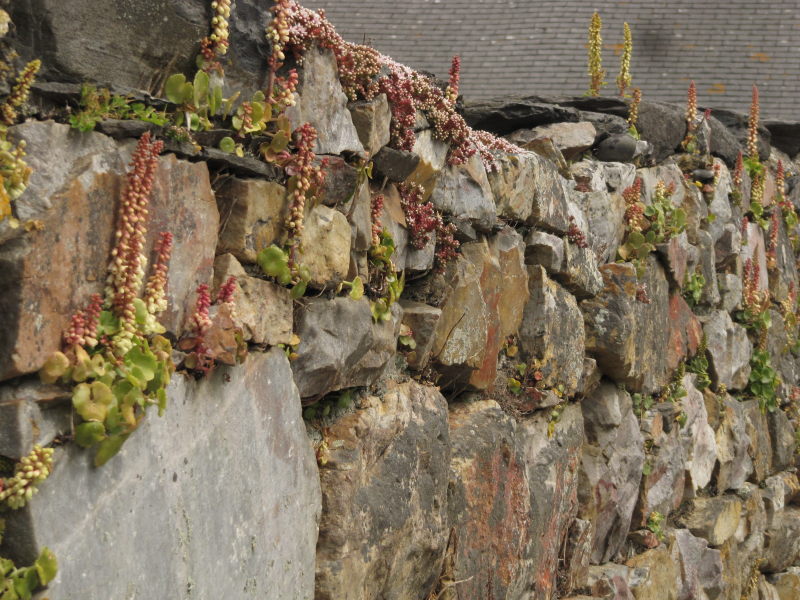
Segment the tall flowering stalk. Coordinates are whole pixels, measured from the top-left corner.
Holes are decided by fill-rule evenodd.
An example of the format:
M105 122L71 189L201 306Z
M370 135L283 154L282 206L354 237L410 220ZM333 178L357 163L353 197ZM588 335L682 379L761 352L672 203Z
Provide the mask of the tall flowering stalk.
M16 121L17 115L16 110L24 104L28 97L30 89L41 66L41 60L35 59L26 65L17 80L9 95L0 107L0 118L4 124L11 125Z
M381 194L377 194L371 198L371 244L374 248L380 246L381 240L381 233L383 229L382 220L382 215L384 204L384 196Z
M5 503L10 509L19 509L26 505L38 490L37 486L49 476L52 469L53 448L43 448L37 444L29 454L21 459L15 466L14 476L7 479L0 479L0 504Z
M231 0L213 0L211 3L213 14L211 21L211 26L212 30L209 36L202 40L200 53L203 60L202 69L207 72L213 70L223 71L221 66L217 60L226 54L229 46L229 26L228 19L230 18Z
M76 312L71 318L71 322L70 326L64 335L64 342L67 347L76 346L81 346L92 348L96 346L98 342L97 337L97 332L103 300L100 294L92 294L88 308Z
M318 134L312 125L305 123L294 132L296 152L286 166L287 173L291 176L290 185L290 198L289 213L285 223L288 234L289 259L290 267L296 268L298 255L302 250L302 236L304 228L305 204L314 184L320 182L321 172L315 168L313 162L315 158L313 147Z
M695 132L697 124L697 95L695 83L692 79L687 92L687 104L685 116L687 129L687 133L681 145L686 152L694 153L698 150L696 142Z
M642 93L640 88L634 88L632 94L632 99L629 105L629 110L627 122L630 130L635 133L638 120L639 107L642 97Z
M143 255L148 208L158 156L163 148L163 141L151 141L150 133L146 132L141 138L133 155L131 167L121 202L115 234L115 240L106 288L106 296L120 322L121 332L114 340L116 349L123 356L132 346L131 338L137 333L135 301L143 283L145 259Z
M632 40L632 36L630 28L626 21L623 26L623 46L617 83L619 90L620 97L624 97L628 88L632 83L632 78L630 69L630 65L633 45Z
M459 93L460 77L460 70L461 60L459 55L453 56L451 66L449 72L449 83L446 92L446 97L450 102L451 104L455 104Z
M624 190L622 195L626 205L625 216L625 220L630 231L642 232L649 227L649 222L644 213L645 208L641 200L642 181L641 178L636 178L633 184Z
M750 160L759 161L758 146L758 132L759 114L760 110L759 105L759 94L757 86L753 85L752 92L752 98L749 115L748 124L747 155Z
M601 87L605 84L604 80L605 72L602 68L602 39L601 35L602 21L599 13L595 11L592 16L589 29L588 48L588 74L590 78L590 84L588 95L594 97L599 96Z

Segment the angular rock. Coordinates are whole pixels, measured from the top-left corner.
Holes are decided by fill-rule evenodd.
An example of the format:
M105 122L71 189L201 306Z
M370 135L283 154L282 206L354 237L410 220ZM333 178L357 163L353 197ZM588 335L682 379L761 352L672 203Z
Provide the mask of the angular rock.
M473 227L479 231L490 231L496 220L496 213L493 194L487 176L486 171L478 156L474 154L463 166L448 166L443 169L431 194L431 200L437 209L453 216L457 226L464 222L464 227Z
M580 516L595 524L591 544L591 563L607 562L621 550L629 530L644 463L643 440L629 394L609 383L602 383L594 393L582 400L586 434L586 444L583 450L579 492Z
M431 591L439 576L448 538L447 498L450 452L446 401L437 389L411 382L391 385L381 398L371 397L356 412L340 418L324 434L334 441L320 473L323 502L317 556L315 599L320 600L364 600L390 597L411 600L424 597Z
M798 290L798 274L793 246L788 236L785 224L782 218L777 219L778 227L778 233L774 249L775 268L768 270L769 287L773 301L779 303L786 301ZM770 233L773 227L770 226Z
M324 156L316 159L314 164L320 169L323 177L323 183L316 198L327 206L344 208L348 201L356 195L359 182L359 174L357 169L349 164L345 159L339 156Z
M800 597L800 568L794 567L790 567L787 572L777 573L769 577L769 581L775 587L779 600L791 600Z
M419 155L407 151L392 149L384 145L373 157L373 162L376 173L383 175L393 182L399 183L405 181L417 168L420 163L421 159Z
M569 178L569 165L561 152L550 139L537 139L526 144L527 148L531 151L553 163L557 167L559 174L566 178Z
M712 114L708 121L710 128L711 153L721 158L729 168L734 168L739 152L742 147L739 142L729 129L718 120L712 111Z
M674 541L671 545L671 554L680 570L680 574L678 578L680 585L677 596L679 600L689 600L702 597L701 594L705 593L707 597L714 597L713 592L718 590L722 583L722 565L719 551L708 548L707 540L695 536L686 529L675 529L674 534Z
M776 409L766 415L769 429L769 435L772 447L772 468L775 470L781 470L786 469L794 465L796 446L795 430L784 411L780 409Z
M432 130L427 129L416 134L416 140L413 147L413 155L418 157L415 168L405 180L420 185L424 190L423 199L427 201L437 184L437 177L446 166L446 160L449 150L449 146L435 137ZM399 155L391 153L386 156L391 159L388 164L393 165L393 171L398 173L407 168L413 159L406 154ZM383 154L383 148L379 154Z
M580 311L574 298L556 283L550 280L542 267L528 267L528 287L530 294L530 301L526 304L519 333L519 344L525 358L532 361L536 369L541 372L543 385L549 388L563 389L563 393L569 397L575 393L583 373L584 345L584 330Z
M748 132L748 115L725 109L714 109L713 113L713 117L723 124L739 143L742 148L746 148ZM759 157L763 162L768 159L770 152L770 144L771 138L770 131L761 123L758 128L758 149Z
M299 356L291 363L301 398L317 397L344 388L370 385L379 377L388 361L394 356L402 315L402 308L397 304L392 304L392 316L390 320L378 323L373 322L369 303L365 298L357 301L345 296L331 300L316 298L305 299L297 316L295 330L301 341L296 350Z
M591 147L595 140L596 130L590 122L579 122L577 123L555 123L538 127L528 130L518 130L506 137L513 143L521 147L527 148L526 144L534 140L546 138L551 139L554 144L561 152L566 160L571 160L584 151Z
M236 288L234 293L235 317L241 324L245 340L257 344L274 345L292 343L293 308L290 290L272 282L249 276L233 255L225 254L217 257L214 266L214 296L231 275L236 277Z
M694 249L688 240L688 238L685 231L676 236L672 236L668 242L657 244L656 249L666 266L666 272L673 286L682 289L686 281L687 269L687 264Z
M800 556L800 509L793 507L787 507L773 525L766 531L763 557L764 561L761 566L762 572L773 573L785 570L791 565L795 565Z
M586 586L588 578L588 569L592 545L594 525L591 521L575 518L569 526L566 544L565 559L566 567L565 586L567 593L577 589L581 589Z
M29 453L34 444L49 445L60 432L69 429L72 421L71 407L60 402L70 397L71 393L58 385L44 385L36 379L17 379L0 385L0 456L11 457L22 457Z
M452 263L445 276L447 282L441 304L442 316L437 326L431 353L444 377L440 384L448 387L465 383L474 389L487 389L495 382L497 356L506 337L516 332L522 319L522 312L528 297L528 276L524 266L524 245L520 236L512 228L507 228L494 237L490 245L486 240L462 245L462 256Z
M747 432L745 410L742 403L726 394L722 399L723 407L720 423L716 430L717 450L719 468L716 474L716 488L720 492L732 489L740 489L753 471L753 463L748 453L750 440Z
M451 476L448 498L449 523L455 528L457 543L453 575L459 583L459 595L480 598L493 595L497 598L519 597L528 591L534 591L533 598L543 600L550 597L555 587L555 576L560 547L575 509L576 470L582 438L581 412L574 405L565 408L551 438L547 437L548 416L539 415L518 425L501 411L496 402L484 400L455 406L450 410Z
M43 63L40 79L51 81L111 83L121 87L157 92L166 77L173 72L184 72L188 74L194 70L197 42L208 33L207 8L198 2L159 3L149 5L129 5L108 1L68 6L56 0L35 0L16 4L9 10L17 32L16 49L27 60L39 57ZM47 35L41 37L38 32L47 30Z
M685 422L680 429L680 435L685 457L687 490L694 492L706 487L711 480L712 472L717 460L717 451L714 429L708 424L708 417L702 393L693 386L692 376L687 375L683 379L682 384L687 393L680 401L680 406L686 418Z
M746 427L749 440L748 452L753 463L753 472L750 480L754 483L758 483L771 474L772 470L771 460L772 456L772 448L766 415L761 410L758 399L742 401L744 410Z
M709 233L701 230L697 232L697 247L699 251L699 262L697 268L704 278L705 284L700 299L700 303L709 306L717 306L721 301L715 265L715 258L714 245L711 237Z
M721 300L720 308L729 313L740 308L742 297L742 279L734 274L721 273L717 275L717 279Z
M566 244L563 238L544 232L536 230L532 230L526 238L525 260L527 265L538 265L543 267L552 276L560 275L564 273L566 268L565 257Z
M661 103L642 101L639 107L639 114L636 126L641 138L651 143L653 147L653 158L657 164L672 154L683 139L686 131L686 124L684 111L675 106Z
M117 204L124 186L126 167L133 149L133 142L122 145L99 133L78 134L68 126L48 121L40 122L30 121L10 129L14 137L27 140L27 162L33 170L27 190L14 204L21 220L35 219L42 222L43 230L27 233L21 228L0 247L0 313L6 321L0 329L0 380L38 370L51 353L60 349L62 332L69 326L71 314L86 306L92 293L102 293L112 244ZM169 331L180 335L185 319L194 311L194 291L199 284L210 281L219 218L206 165L178 160L173 154L159 158L149 209L150 218L144 252L150 261L154 243L160 231L171 231L175 238L166 287L168 307L159 320ZM59 260L59 268L52 268L51 260Z
M520 221L527 221L530 217L533 210L533 200L537 183L536 172L536 166L542 159L532 154L509 154L500 157L497 162L498 169L487 174L496 203L498 216Z
M122 448L121 453L101 468L91 468L92 454L71 443L56 450L53 473L27 508L5 515L7 527L1 553L29 565L44 545L56 554L60 571L48 588L51 597L93 600L130 597L159 598L184 598L194 590L220 598L240 598L244 587L253 595L310 600L314 597L314 572L318 522L321 506L318 470L300 414L300 401L286 356L278 348L266 354L251 353L242 366L220 368L201 382L176 374L168 388L169 404L164 419L151 414ZM114 552L97 540L114 539ZM208 569L209 564L221 564L224 556L225 569Z
M704 225L704 229L709 232L715 244L722 236L725 225L733 222L733 214L729 198L729 195L732 191L732 181L730 172L725 165L720 159L714 159L714 166L719 169L718 181L714 186L713 195L711 201L708 205L708 212L714 215L714 219Z
M628 133L629 127L626 119L622 117L614 115L588 111L580 111L580 121L585 121L591 123L594 127L596 131L596 136L595 140L597 141L612 134Z
M361 101L350 104L350 110L351 116L361 142L365 150L369 155L373 155L390 141L390 129L391 113L386 94L380 94L370 101Z
M672 416L664 416L664 431L652 437L652 445L645 462L649 466L643 476L638 502L634 512L633 522L635 527L644 527L652 513L657 512L666 517L679 507L684 496L686 480L686 470L685 456L679 429Z
M597 146L594 151L597 160L609 162L618 162L623 163L632 161L636 157L638 148L638 142L634 137L627 133L611 135L602 140Z
M542 102L540 98L534 97L506 97L493 100L469 103L464 107L464 117L468 125L476 129L489 131L503 135L524 127L533 127L550 123L575 122L579 120L579 112L575 109Z
M715 263L718 270L723 269L736 264L742 251L743 243L741 228L733 223L729 223L724 227L720 236L715 245Z
M733 322L728 311L714 311L704 319L703 331L706 340L711 378L717 388L722 385L731 390L742 390L747 387L750 373L750 357L752 350L752 345L747 335L746 329L742 326Z
M286 188L274 182L255 179L247 179L231 178L225 182L217 193L217 202L220 214L220 228L217 252L221 254L229 252L242 262L255 264L257 253L262 249L277 241L283 232L285 213L287 208Z
M602 264L614 259L625 234L625 202L619 194L611 194L604 190L585 193L576 192L572 194L572 199L584 210L588 223L586 233L591 248Z
M686 527L695 535L707 539L710 546L720 546L733 536L739 525L743 510L741 499L733 495L725 495L715 497L694 499L691 511L683 519Z
M310 284L317 288L334 287L348 276L351 239L351 229L345 216L334 209L318 204L305 217L302 239L303 251L299 262L308 269L310 274Z
M636 571L645 571L636 585L630 585L631 589L636 600L677 600L678 596L675 584L679 577L679 568L666 548L656 548L635 556L627 561L626 565Z
M441 309L426 304L405 299L401 299L399 303L403 309L403 324L407 325L412 331L416 347L406 355L407 362L411 368L421 370L427 365L434 339L435 330L442 313Z
M363 153L364 149L347 106L347 99L339 81L337 64L333 52L314 46L304 53L302 68L298 70L300 77L296 104L285 111L294 128L308 122L316 129L318 136L314 146L314 153L337 155L343 152Z
M650 258L643 280L639 281L634 267L630 264L610 264L599 267L606 286L596 297L582 302L581 309L584 314L587 353L596 359L602 371L614 380L627 385L634 391L656 392L667 384L671 371L668 363L680 358L680 346L675 340L691 339L678 330L679 322L670 330L670 305L667 294L667 282L662 269L656 262L654 258ZM638 300L640 285L644 287L650 302L645 303ZM670 353L664 352L664 348L673 348ZM689 319L685 322L691 324L693 320Z
M800 152L800 123L777 120L765 120L762 125L770 132L770 143L772 147L784 152L791 157L793 157Z

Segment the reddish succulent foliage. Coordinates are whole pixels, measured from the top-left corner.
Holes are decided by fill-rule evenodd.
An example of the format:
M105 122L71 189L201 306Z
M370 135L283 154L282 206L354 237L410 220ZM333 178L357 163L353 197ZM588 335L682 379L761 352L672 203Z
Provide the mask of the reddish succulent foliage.
M583 249L588 247L588 244L585 233L581 230L575 222L574 217L570 216L569 220L570 224L568 229L567 236L570 242Z
M401 203L411 239L411 245L418 250L424 248L430 240L430 234L435 232L440 225L441 215L437 213L432 203L423 201L423 188L416 184L404 184L399 185Z

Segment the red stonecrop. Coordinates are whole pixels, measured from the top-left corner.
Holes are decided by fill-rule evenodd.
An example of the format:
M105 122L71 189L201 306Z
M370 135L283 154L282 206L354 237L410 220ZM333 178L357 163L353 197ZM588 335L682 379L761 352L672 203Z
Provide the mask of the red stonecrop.
M569 216L570 223L567 234L568 240L583 250L588 247L588 244L585 233L578 227L573 216Z
M136 330L134 301L138 296L144 274L144 260L143 251L148 215L148 208L158 156L163 148L163 141L151 141L150 133L146 132L141 138L134 152L125 190L122 197L115 234L115 243L111 253L112 258L107 281L106 296L110 301L113 311L119 319L123 334L116 339L121 340L132 337Z
M435 209L432 203L423 201L423 188L417 184L412 184L403 183L399 187L401 202L411 240L411 245L417 249L422 249L428 244L431 234L437 231L441 221L441 217Z
M446 93L447 99L453 104L455 104L459 93L460 77L460 72L461 60L459 55L453 56L449 74L449 82Z
M369 100L384 92L390 101L392 114L392 143L399 149L412 150L416 139L414 129L417 110L421 111L431 124L437 137L448 144L452 150L448 159L450 164L462 164L477 152L488 170L496 169L495 151L520 153L524 151L485 132L474 132L455 110L452 93L457 91L459 62L451 76L450 92L445 93L428 78L407 67L399 64L370 47L346 42L326 19L323 12L315 12L300 6L295 0L281 0L275 8L274 24L268 32L269 39L283 39L277 31L286 31L286 37L280 46L281 55L288 49L292 50L299 61L313 43L332 51L336 59L341 83L350 100L361 98Z
M64 342L67 347L76 346L94 347L97 343L97 329L99 322L99 317L102 307L102 298L100 294L93 294L90 299L90 302L86 309L76 312L71 318L71 325L64 335Z
M460 244L454 237L457 229L453 223L445 224L440 217L437 227L436 234L436 252L437 270L442 271L447 263L457 257Z

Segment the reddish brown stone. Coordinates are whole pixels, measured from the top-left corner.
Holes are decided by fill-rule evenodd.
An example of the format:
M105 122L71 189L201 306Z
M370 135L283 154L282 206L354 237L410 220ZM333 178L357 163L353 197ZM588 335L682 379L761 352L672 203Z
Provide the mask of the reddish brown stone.
M686 357L695 355L703 334L702 325L682 296L678 293L674 293L671 297L669 303L669 341L667 363L667 369L674 370Z
M117 205L124 186L126 168L133 144L119 145L110 138L96 133L78 135L67 126L48 122L30 122L16 127L14 133L28 141L28 154L34 170L29 188L20 199L20 210L26 218L41 221L42 230L22 233L0 245L0 314L4 323L0 327L0 380L38 370L50 354L60 348L62 334L74 312L85 307L92 292L102 293L112 242ZM205 164L180 161L172 154L160 158L154 181L145 253L151 264L153 244L160 231L171 231L175 237L167 285L168 308L160 320L170 332L180 333L184 322L193 309L194 291L199 283L210 281L218 223L218 213Z

